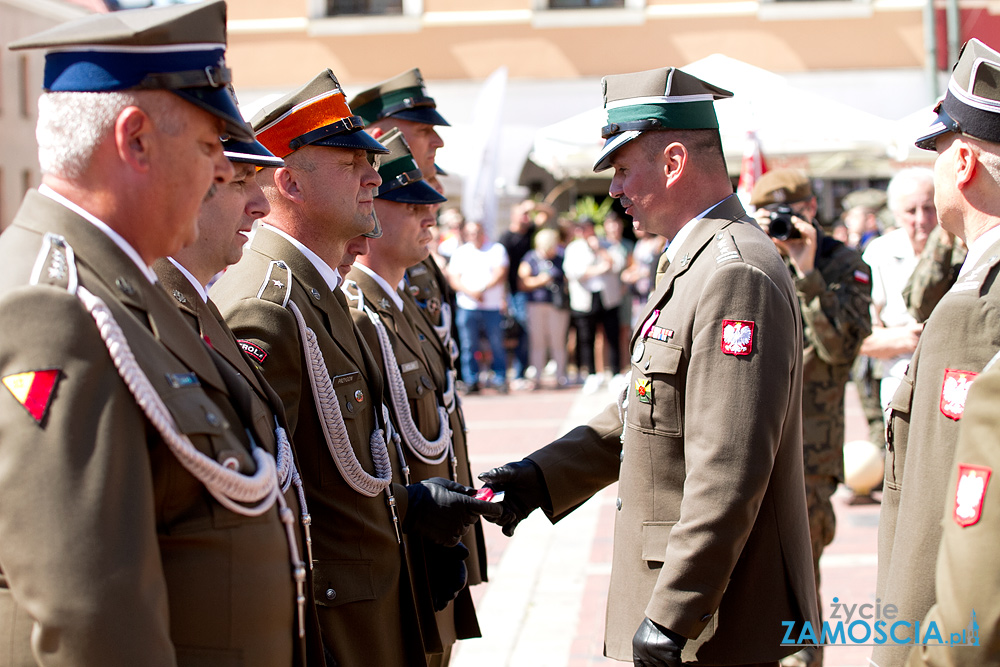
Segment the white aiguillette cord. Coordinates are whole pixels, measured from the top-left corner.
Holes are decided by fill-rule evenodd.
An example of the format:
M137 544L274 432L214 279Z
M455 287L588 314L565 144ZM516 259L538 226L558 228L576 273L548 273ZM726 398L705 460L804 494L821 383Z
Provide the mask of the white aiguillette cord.
M295 517L280 492L275 459L262 447L252 447L252 453L257 469L254 475L248 476L217 462L197 449L186 435L179 432L174 419L136 360L123 332L105 302L81 286L77 286L76 295L93 318L117 370L138 404L182 466L204 485L222 506L237 514L253 517L263 515L277 502L279 506L279 516L285 529L296 588L299 637L305 637L305 592L306 568L299 555L294 532ZM249 507L241 503L257 503Z
M447 409L438 404L437 409L440 424L438 437L433 441L428 441L420 432L412 417L404 382L386 329L378 315L366 306L364 310L376 329L388 377L387 382L391 399L400 423L399 430L409 448L419 460L428 465L435 465L444 461L452 448L452 432L449 425L449 415Z
M306 324L300 310L292 300L287 304L296 319L302 343L315 403L328 448L344 480L357 492L368 497L374 497L388 488L392 478L392 470L383 429L375 429L371 435L369 444L376 471L376 477L366 472L356 457L347 432L337 395L315 334Z

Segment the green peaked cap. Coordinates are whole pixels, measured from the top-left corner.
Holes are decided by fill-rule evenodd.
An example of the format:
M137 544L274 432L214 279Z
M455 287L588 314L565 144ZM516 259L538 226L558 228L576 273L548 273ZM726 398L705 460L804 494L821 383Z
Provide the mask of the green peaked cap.
M603 77L602 84L608 123L602 130L602 136L607 140L594 167L595 173L609 168L611 155L622 146L645 131L675 129L718 129L719 125L714 106L715 100L733 97L731 92L715 86L673 67Z

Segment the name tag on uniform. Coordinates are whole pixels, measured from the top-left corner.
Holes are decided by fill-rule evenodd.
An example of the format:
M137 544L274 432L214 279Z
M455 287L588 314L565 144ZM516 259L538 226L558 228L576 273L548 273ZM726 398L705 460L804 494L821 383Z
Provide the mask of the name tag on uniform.
M401 373L408 373L420 369L420 361L413 361L401 365L400 368Z
M427 267L421 264L410 268L409 272L411 276L417 276L422 275L427 273Z
M177 374L167 374L166 376L169 383L175 389L192 386L200 386L200 383L197 377L194 373L181 373Z
M333 380L334 387L343 385L354 381L360 379L360 372L353 372L347 374L336 376Z

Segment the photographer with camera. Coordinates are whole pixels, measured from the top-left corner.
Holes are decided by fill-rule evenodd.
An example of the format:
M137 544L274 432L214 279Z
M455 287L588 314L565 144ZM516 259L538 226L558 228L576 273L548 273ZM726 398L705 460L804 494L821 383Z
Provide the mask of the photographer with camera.
M862 341L871 333L871 272L857 251L824 234L815 221L818 206L808 178L796 169L779 169L765 173L754 186L750 203L757 208L755 218L771 238L792 274L803 322L803 356L802 414L805 484L818 600L820 583L819 560L823 550L834 538L835 517L830 498L843 478L844 406L845 386ZM821 649L809 647L783 660L782 665L818 667L823 664Z

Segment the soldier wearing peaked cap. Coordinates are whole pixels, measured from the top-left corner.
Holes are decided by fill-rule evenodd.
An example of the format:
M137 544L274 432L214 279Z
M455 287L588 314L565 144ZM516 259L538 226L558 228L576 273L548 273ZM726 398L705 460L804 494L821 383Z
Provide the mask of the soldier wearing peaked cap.
M808 177L796 169L775 169L764 174L754 186L750 201L757 209L755 215L762 228L768 233L789 269L798 296L803 328L803 385L802 390L803 444L805 483L817 596L820 590L819 561L825 547L834 540L836 519L830 499L843 479L844 394L851 368L862 342L871 332L871 275L859 252L824 234L815 220L818 205ZM785 661L789 664L819 667L823 661L821 650L808 647Z
M656 286L630 342L632 365L629 383L620 399L591 421L524 459L479 475L490 487L505 490L503 525L506 533L538 506L556 522L600 489L618 480L619 495L605 640L605 655L639 665L772 665L798 647L781 645L786 622L816 624L817 610L803 481L801 384L802 380L802 325L793 281L772 242L743 210L732 189L722 153L714 102L732 95L673 67L604 78L607 141L594 170L616 169L609 193L620 200L639 228L671 239Z
M950 79L947 94L937 108L937 120L915 144L920 148L936 151L934 199L941 227L966 241L969 253L957 280L930 314L905 376L889 405L884 489L879 528L879 564L876 596L898 607L900 619L913 623L922 621L936 601L934 579L927 574L935 571L942 533L941 508L956 497L954 476L949 487L947 472L956 470L955 448L964 419L966 397L970 387L1000 346L1000 327L996 315L1000 306L1000 158L1000 54L974 38L965 45ZM913 646L890 644L874 649L873 660L883 667L902 665ZM968 510L973 512L982 502L982 493L969 499ZM942 633L960 632L966 625L939 628ZM910 633L898 633L901 640L925 640ZM946 518L947 523L968 517ZM920 647L913 652L930 655Z
M451 547L483 511L498 513L498 507L472 499L463 487L444 479L405 486L393 473L396 454L391 442L392 427L381 400L383 379L377 361L353 324L337 269L350 244L360 239L359 253L366 250L366 235L375 236L373 194L381 182L375 163L388 150L363 131L364 122L350 110L336 77L328 70L263 110L252 121L258 140L286 164L260 174L270 208L243 257L214 285L212 295L246 353L252 357L283 403L312 518L313 578L318 617L329 661L342 667L358 665L417 665L426 662L401 535L404 530Z
M435 100L429 96L419 69L414 68L357 94L351 102L352 108L366 120L368 130L376 139L396 127L401 131L413 157L425 180L438 192L443 194L444 188L436 174L442 173L435 163L436 151L444 145L435 127L450 125L437 109ZM457 325L453 316L456 312L456 295L438 263L429 255L407 270L405 278L407 288L434 326L438 337L447 350L453 367L460 366ZM487 559L481 526L476 524L475 535L469 536L466 541L474 556L469 562L469 583L473 585L487 580ZM471 484L471 475L460 465L460 480L466 484ZM465 458L464 444L459 447L459 458ZM436 214L440 204L434 204L433 209Z
M296 461L287 436L287 423L281 403L252 360L245 354L214 303L208 297L207 286L215 276L239 259L254 221L267 214L270 208L256 179L257 168L282 166L283 162L259 143L230 140L224 142L224 153L233 165L235 173L232 181L219 187L214 196L203 203L198 219L198 240L169 257L158 260L153 266L161 285L176 302L177 306L205 342L213 359L233 397L233 406L258 443L276 454L278 479L287 506L281 517L290 535L290 546L295 563L298 639L296 643L297 665L323 665L324 661L308 569L311 519Z
M401 436L395 440L407 482L442 476L467 485L471 481L463 426L456 399L454 374L450 372L450 357L423 312L406 289L404 279L406 268L428 255L434 207L445 200L422 177L399 129L394 129L380 138L390 151L378 169L383 180L376 197L376 211L383 222L384 236L369 242L369 252L358 257L347 275L346 289L354 317L373 352L379 357L386 380L386 401ZM455 639L481 636L471 596L466 586L468 549L466 544L446 548L412 535L409 542L414 582L429 665L447 665Z
M292 665L296 632L296 591L289 539L280 517L274 452L251 436L234 405L235 397L205 345L158 286L149 265L192 241L201 200L234 175L218 137L222 134L251 139L227 87L225 4L211 3L92 16L21 41L14 48L49 48L37 132L44 185L27 194L12 225L0 238L0 306L5 314L0 326L0 563L0 618L5 629L0 645L5 664L125 665Z

